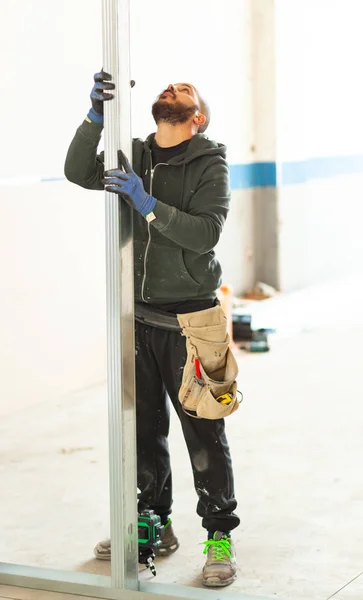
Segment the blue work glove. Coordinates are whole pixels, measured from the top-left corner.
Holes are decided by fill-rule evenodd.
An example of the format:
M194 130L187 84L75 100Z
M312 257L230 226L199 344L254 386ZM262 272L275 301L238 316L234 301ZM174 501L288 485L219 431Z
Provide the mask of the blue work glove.
M125 172L121 169L112 169L104 172L104 178L105 190L118 194L122 196L128 204L138 211L141 215L145 217L152 212L157 201L154 197L150 195L145 191L142 180L133 170L128 160L124 154L120 152L121 163L124 168Z
M92 107L88 113L88 117L92 122L102 124L104 119L103 116L104 110L103 103L112 99L114 95L105 91L115 89L115 84L110 82L113 76L103 71L103 68L102 71L94 75L94 79L95 83L92 89L90 96L92 104Z

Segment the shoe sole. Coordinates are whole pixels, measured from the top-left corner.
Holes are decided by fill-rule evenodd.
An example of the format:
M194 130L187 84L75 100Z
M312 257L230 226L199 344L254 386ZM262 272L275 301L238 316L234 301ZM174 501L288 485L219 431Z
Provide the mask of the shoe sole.
M95 555L95 558L98 560L105 561L109 561L110 563L111 559L111 555L109 556L107 556Z
M162 546L154 550L156 556L161 557L169 556L177 551L180 545L177 539L174 543L166 547ZM111 553L101 553L97 551L97 548L95 548L94 551L95 558L98 560L107 561L111 561Z
M220 580L219 578L215 577L216 578L211 577L207 579L203 579L202 582L204 586L209 587L225 587L229 585L235 581L237 577L237 574L227 580Z

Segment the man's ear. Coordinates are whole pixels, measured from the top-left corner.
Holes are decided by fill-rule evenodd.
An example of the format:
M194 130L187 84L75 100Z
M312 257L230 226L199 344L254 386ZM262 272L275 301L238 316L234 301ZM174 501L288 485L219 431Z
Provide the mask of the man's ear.
M206 121L206 116L199 112L194 116L193 121L198 127L204 125Z

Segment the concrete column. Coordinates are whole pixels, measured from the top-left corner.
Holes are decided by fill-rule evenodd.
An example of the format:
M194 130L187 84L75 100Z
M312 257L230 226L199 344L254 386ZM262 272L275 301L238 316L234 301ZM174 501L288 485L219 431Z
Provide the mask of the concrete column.
M252 188L253 216L253 246L251 250L253 254L254 272L255 281L262 281L275 287L279 288L278 251L278 191L276 185L276 68L275 35L275 0L250 0L250 7L251 76L253 80L252 93L252 101L253 139L250 147L251 161L256 162L256 172L260 173L259 180L260 185ZM267 170L269 174L268 178L263 177Z

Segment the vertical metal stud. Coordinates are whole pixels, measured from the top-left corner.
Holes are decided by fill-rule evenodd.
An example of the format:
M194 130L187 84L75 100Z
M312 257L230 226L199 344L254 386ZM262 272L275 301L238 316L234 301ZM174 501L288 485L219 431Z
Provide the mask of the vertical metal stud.
M137 511L135 387L134 376L134 308L133 275L132 211L126 203L113 194L106 192L106 253L107 309L108 370L109 440L111 527L111 572L112 588L138 589ZM118 167L118 152L120 148L132 159L130 98L129 23L129 0L103 0L103 69L112 74L116 87L115 100L105 103L104 117L105 133L105 169Z

